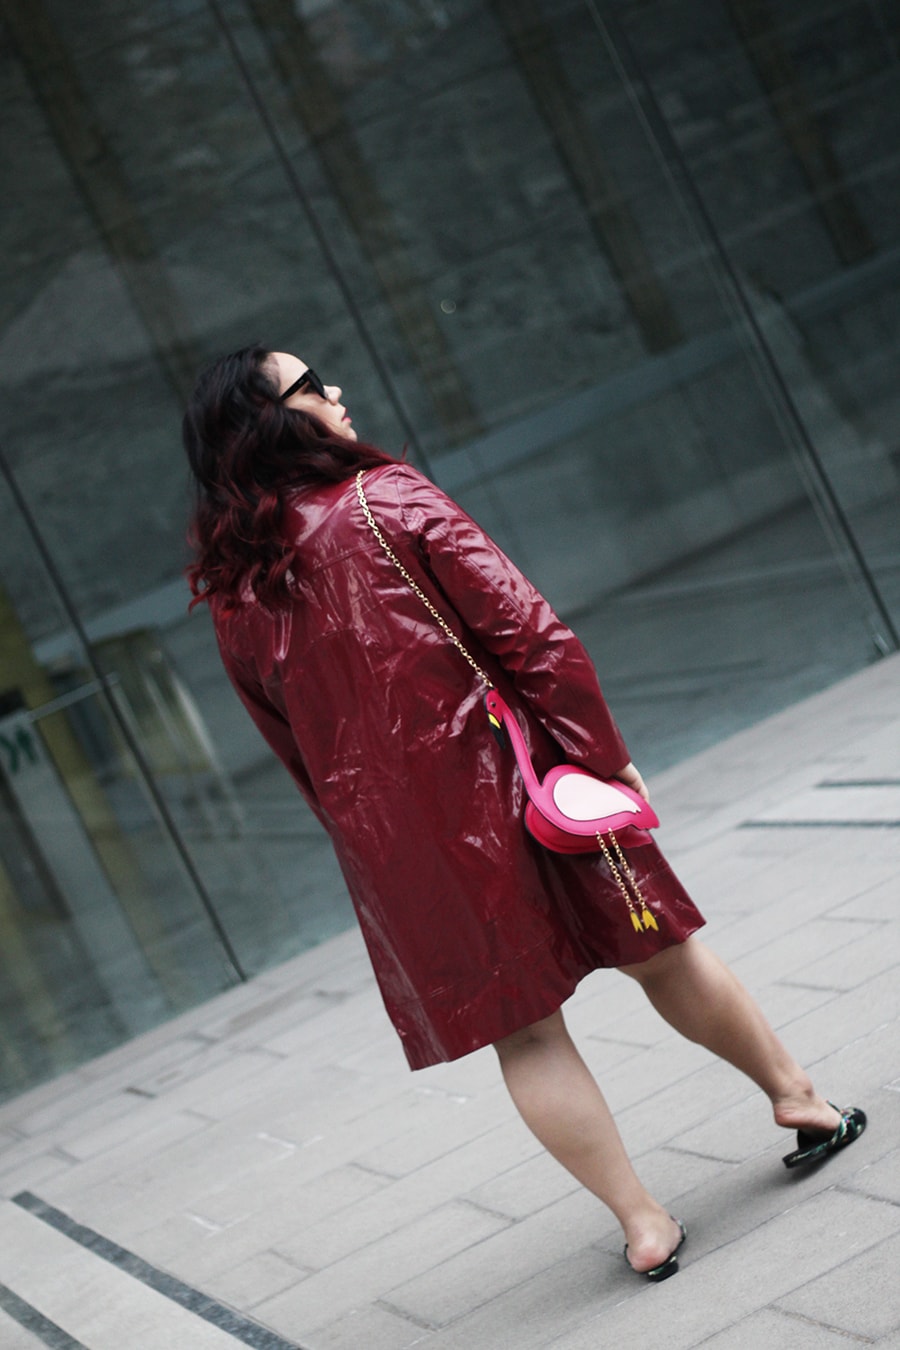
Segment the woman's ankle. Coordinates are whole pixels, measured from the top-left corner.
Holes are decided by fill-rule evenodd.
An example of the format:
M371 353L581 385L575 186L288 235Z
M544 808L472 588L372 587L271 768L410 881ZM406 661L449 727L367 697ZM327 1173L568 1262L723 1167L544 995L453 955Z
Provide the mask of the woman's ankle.
M681 1236L681 1230L676 1220L662 1207L657 1207L652 1217L646 1216L623 1227L626 1239L626 1259L638 1273L643 1273L663 1263L676 1248Z
M773 1100L773 1114L776 1124L784 1128L811 1131L834 1132L840 1121L840 1112L816 1092L809 1080L807 1086L798 1087L793 1091Z

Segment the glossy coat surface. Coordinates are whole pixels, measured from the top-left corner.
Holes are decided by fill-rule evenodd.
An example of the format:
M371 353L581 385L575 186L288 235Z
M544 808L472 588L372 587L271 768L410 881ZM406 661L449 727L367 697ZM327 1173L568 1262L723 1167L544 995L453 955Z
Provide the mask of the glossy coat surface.
M483 703L483 685L386 557L364 519L352 481L292 495L283 528L300 552L295 601L289 609L269 613L248 594L231 612L213 600L212 611L224 663L239 696L331 837L361 925L385 1004L413 1068L457 1057L551 1014L591 969L639 962L699 928L704 921L653 842L628 852L629 862L659 923L659 933L634 933L621 895L600 854L569 857L549 853L529 837L523 825L524 792L513 754L500 748L490 731ZM413 468L399 465L368 471L364 484L373 515L399 557L515 711L540 775L564 759L611 777L630 757L601 693L594 667L580 642L515 566L466 513Z

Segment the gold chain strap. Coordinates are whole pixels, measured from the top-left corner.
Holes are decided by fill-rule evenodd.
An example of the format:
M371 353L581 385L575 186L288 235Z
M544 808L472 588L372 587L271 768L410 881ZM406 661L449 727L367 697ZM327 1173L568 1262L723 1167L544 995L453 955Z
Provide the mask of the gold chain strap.
M484 670L480 667L395 554L380 530L369 507L362 484L364 470L360 469L356 475L356 487L359 500L367 521L380 545L388 557L414 592L419 598L453 644L460 652L488 689L493 688L493 683Z
M609 830L609 838L619 859L619 866L613 858L603 835L597 834L598 843L611 872L626 902L635 931L640 932L651 929L658 931L658 925L644 898L637 881L627 861L614 832ZM635 908L632 898L622 874L623 870L641 906L640 916Z
M368 523L385 553L452 643L460 652L488 689L494 687L487 673L480 667L398 558L381 532L368 504L363 487L363 469L356 473L356 488L359 501ZM612 874L627 904L633 926L638 933L650 928L657 929L657 924L641 892L637 882L614 833L610 831L609 836L619 860L620 867L613 858L604 837L598 833L597 837L600 848ZM631 895L622 874L623 870L641 906L641 915L637 912Z

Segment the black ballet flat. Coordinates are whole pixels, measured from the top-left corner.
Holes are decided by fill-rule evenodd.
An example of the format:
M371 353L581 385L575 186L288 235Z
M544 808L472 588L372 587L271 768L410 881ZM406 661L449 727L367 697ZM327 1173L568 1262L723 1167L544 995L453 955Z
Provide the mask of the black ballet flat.
M832 1107L841 1114L840 1124L830 1136L808 1133L802 1130L797 1132L797 1149L783 1157L784 1165L790 1169L806 1164L822 1161L834 1153L854 1142L866 1128L867 1120L865 1112L859 1108L842 1109L829 1102Z
M671 1216L680 1229L681 1236L676 1246L665 1261L659 1265L644 1272L635 1271L627 1257L628 1247L626 1243L623 1254L627 1263L634 1273L643 1276L651 1282L661 1282L678 1273L679 1265L677 1253L685 1241L687 1236L685 1224L679 1219Z

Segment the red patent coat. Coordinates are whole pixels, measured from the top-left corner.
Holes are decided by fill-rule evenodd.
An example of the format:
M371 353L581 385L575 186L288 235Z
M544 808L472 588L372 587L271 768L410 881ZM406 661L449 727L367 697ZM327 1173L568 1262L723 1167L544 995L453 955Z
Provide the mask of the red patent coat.
M211 609L226 670L248 711L331 837L358 916L384 1001L413 1069L460 1056L555 1012L585 974L595 968L639 962L702 926L703 920L653 842L629 852L629 862L659 923L659 933L634 933L621 894L600 855L565 856L548 853L528 836L523 825L523 787L511 752L502 750L488 729L482 684L382 551L365 521L352 480L289 495L283 531L297 549L295 599L288 609L269 611L247 592L234 610L213 599ZM368 471L364 483L372 512L397 555L518 714L539 773L565 758L610 777L630 760L584 647L521 573L461 508L412 467L392 465Z

